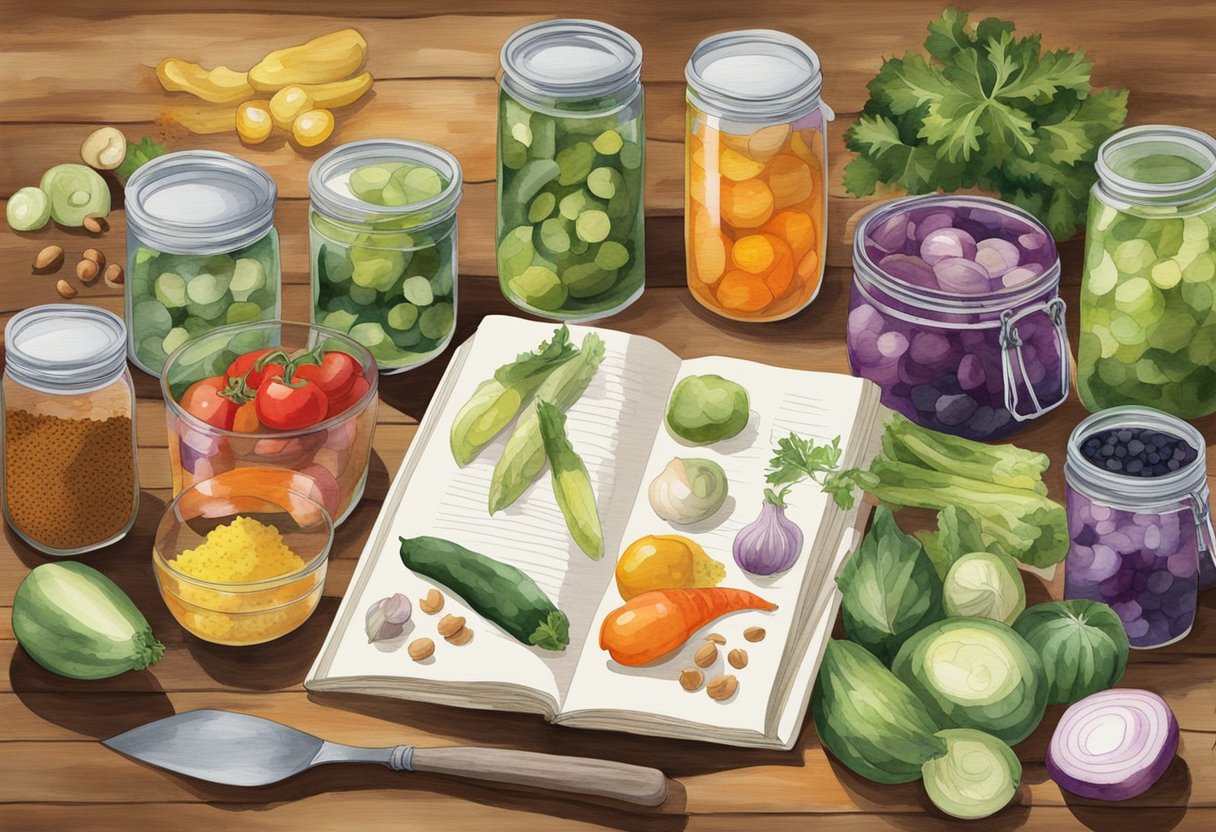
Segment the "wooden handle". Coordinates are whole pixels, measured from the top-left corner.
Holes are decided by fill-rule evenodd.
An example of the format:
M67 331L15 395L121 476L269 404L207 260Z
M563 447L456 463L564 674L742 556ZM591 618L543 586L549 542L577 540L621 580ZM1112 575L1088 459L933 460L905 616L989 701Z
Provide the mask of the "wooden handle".
M412 759L412 770L444 774L461 777L600 796L641 805L658 806L666 798L666 779L662 772L653 768L588 758L501 749L470 747L415 748Z

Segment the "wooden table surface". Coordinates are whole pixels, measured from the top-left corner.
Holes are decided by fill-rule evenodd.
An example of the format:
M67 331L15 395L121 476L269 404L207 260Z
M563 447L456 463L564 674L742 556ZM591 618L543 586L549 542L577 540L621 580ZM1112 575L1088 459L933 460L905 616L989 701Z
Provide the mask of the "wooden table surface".
M175 148L210 148L235 153L267 168L278 182L285 318L307 320L306 172L318 152L301 152L279 140L247 149L230 133L190 137L163 124L164 111L189 101L160 91L151 68L167 55L245 68L266 52L347 25L366 36L375 95L342 112L334 142L371 137L406 137L441 144L461 158L467 183L461 210L459 340L468 337L484 314L512 312L498 291L493 262L495 78L500 44L514 29L543 18L595 13L634 34L644 44L648 145L647 292L634 306L603 324L657 338L685 357L723 353L802 368L848 372L843 341L852 225L871 203L842 194L843 132L859 109L882 56L920 48L926 21L940 12L943 0L725 3L708 0L602 4L594 9L544 0L418 2L278 0L256 4L198 2L166 14L139 0L1 1L0 10L0 198L32 183L52 164L75 161L80 140L96 125L116 124L132 139L151 134ZM300 684L325 635L383 498L446 362L441 359L413 373L385 378L366 499L338 532L324 600L304 628L270 645L221 648L182 633L158 597L151 569L151 534L171 493L163 409L154 380L136 371L141 507L137 525L123 542L80 559L114 577L142 609L169 650L152 669L90 684L59 678L35 665L13 640L9 606L22 577L45 559L6 530L0 547L0 735L0 828L8 829L437 829L565 830L599 828L671 830L935 829L960 826L931 808L916 784L892 787L866 783L827 758L809 722L793 751L754 751L552 727L535 718L350 696L309 695ZM763 326L733 324L702 311L685 289L682 244L682 67L695 42L714 31L757 26L780 28L802 37L820 53L825 71L824 97L839 113L831 132L829 268L825 288L813 306L792 320ZM267 716L333 740L361 744L476 744L595 756L659 766L670 777L670 800L656 811L359 766L316 771L274 787L247 790L210 786L129 762L95 741L151 720L202 706ZM1026 769L1015 804L973 829L1216 829L1216 591L1201 597L1197 626L1186 640L1163 650L1134 653L1123 684L1156 690L1169 700L1183 729L1179 757L1161 783L1139 799L1113 806L1068 796L1047 777L1042 760L1059 708L1017 749ZM1132 87L1130 123L1163 122L1216 131L1215 5L1191 0L1122 0L1094 5L1076 0L1025 0L975 6L974 14L1013 17L1022 32L1041 31L1046 47L1084 47L1095 61L1095 84ZM59 227L22 235L0 228L0 313L5 321L20 308L57 301L53 278L31 274L32 256L49 241L65 245L71 262L90 244L121 262L126 228L119 208L100 242ZM1084 413L1074 400L1018 435L1015 441L1061 460L1067 435ZM1065 245L1064 295L1075 310L1081 248ZM121 311L121 293L97 282L75 300ZM1031 587L1032 602L1060 592L1056 584ZM1059 465L1048 479L1054 497L1063 498ZM1209 436L1216 419L1199 424Z

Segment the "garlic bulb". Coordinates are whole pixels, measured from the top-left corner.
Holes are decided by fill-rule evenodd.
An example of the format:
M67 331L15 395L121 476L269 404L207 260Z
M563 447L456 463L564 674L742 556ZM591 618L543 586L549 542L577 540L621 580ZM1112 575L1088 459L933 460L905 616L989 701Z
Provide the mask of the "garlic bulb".
M776 491L767 488L759 517L738 532L733 544L733 555L736 562L746 573L765 576L783 572L792 567L800 555L804 538L802 530L786 516L784 498L787 489Z
M658 516L674 524L685 525L699 522L714 514L726 499L728 491L727 477L721 466L710 460L698 458L673 458L659 475L650 483L648 495L651 505Z
M369 643L392 639L401 634L412 613L412 605L408 597L398 593L375 602L366 612L365 627Z

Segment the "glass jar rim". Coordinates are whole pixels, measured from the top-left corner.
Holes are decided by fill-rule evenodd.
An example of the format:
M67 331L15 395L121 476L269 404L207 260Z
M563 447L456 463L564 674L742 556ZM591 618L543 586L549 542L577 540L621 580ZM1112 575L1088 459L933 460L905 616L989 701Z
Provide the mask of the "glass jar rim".
M1128 127L1110 136L1099 148L1095 163L1098 179L1095 186L1120 199L1132 204L1145 202L1154 204L1179 206L1198 201L1216 194L1216 138L1202 131L1186 127L1155 124ZM1142 181L1117 171L1117 157L1120 153L1135 152L1139 145L1157 144L1163 150L1172 149L1174 154L1204 167L1203 172L1193 177L1175 182L1155 183Z
M47 304L22 310L12 317L5 326L6 372L16 381L27 387L53 394L78 394L100 389L116 381L126 370L126 350L127 332L123 320L115 314L102 308L67 304ZM57 340L80 344L86 327L94 336L95 349L87 351L79 350L74 356L56 357L23 349L24 339L53 337Z
M314 162L308 174L308 188L312 207L324 216L339 221L358 222L377 221L433 211L434 216L404 231L422 230L449 219L454 215L462 197L463 175L462 167L454 155L440 147L419 141L391 139L370 139L343 144L329 151ZM404 162L428 166L449 180L439 195L418 202L392 206L382 206L362 200L355 196L338 193L328 185L333 177L359 166L387 162Z
M642 47L636 39L625 31L600 21L576 18L565 18L538 22L518 29L507 38L499 52L504 84L529 99L568 101L601 98L614 98L641 84ZM612 62L611 66L591 67L581 72L572 71L570 54L556 55L557 61L564 64L561 72L547 72L532 60L547 50L562 50L568 52L573 49L587 52L593 50L607 56Z
M277 193L276 181L264 169L230 154L215 151L189 150L165 154L149 161L133 173L126 183L124 195L128 229L140 242L165 253L206 255L237 250L258 242L273 228ZM211 191L205 200L195 200L196 212L194 216L179 215L176 219L164 213L165 205L188 205L192 202L173 190L206 187Z
M1194 426L1163 411L1138 405L1122 405L1101 410L1081 421L1073 430L1068 440L1065 465L1065 477L1069 485L1096 499L1110 501L1131 508L1170 504L1185 500L1201 492L1206 486L1206 444L1202 435ZM1147 428L1185 441L1197 451L1197 458L1179 470L1160 477L1133 477L1098 468L1081 454L1081 446L1091 436L1099 431L1130 427Z
M856 276L879 288L891 298L919 310L957 314L996 313L1027 303L1051 288L1058 288L1061 272L1060 260L1051 234L1037 218L1018 207L990 197L975 195L932 194L908 196L888 201L870 210L856 225L853 242L853 263ZM1053 248L1053 263L1036 277L1021 286L982 294L963 294L925 288L894 279L871 258L866 250L865 241L870 228L896 214L921 207L952 206L961 204L1014 216L1041 230Z
M822 83L821 62L816 52L803 41L787 33L769 29L746 29L721 33L703 39L694 49L684 69L689 96L697 107L707 114L739 121L759 122L797 119L819 106ZM735 86L707 77L707 69L719 60L742 58L776 58L801 72L780 87L764 92L746 92ZM770 71L766 76L775 77Z

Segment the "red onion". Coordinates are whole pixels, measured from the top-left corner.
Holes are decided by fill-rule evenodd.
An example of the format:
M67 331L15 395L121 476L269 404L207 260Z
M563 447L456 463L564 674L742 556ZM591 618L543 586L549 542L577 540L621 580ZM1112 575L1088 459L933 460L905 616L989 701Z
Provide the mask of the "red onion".
M1168 704L1157 694L1139 689L1112 689L1088 696L1069 707L1062 717L1053 735L1046 758L1046 767L1051 778L1063 788L1077 795L1094 799L1115 801L1128 799L1144 793L1164 774L1175 756L1179 740L1179 725Z
M738 532L733 543L733 556L737 564L746 572L757 575L771 575L786 571L794 565L801 552L803 541L803 532L798 526L786 517L784 498L787 489L777 491L767 488L759 517Z

